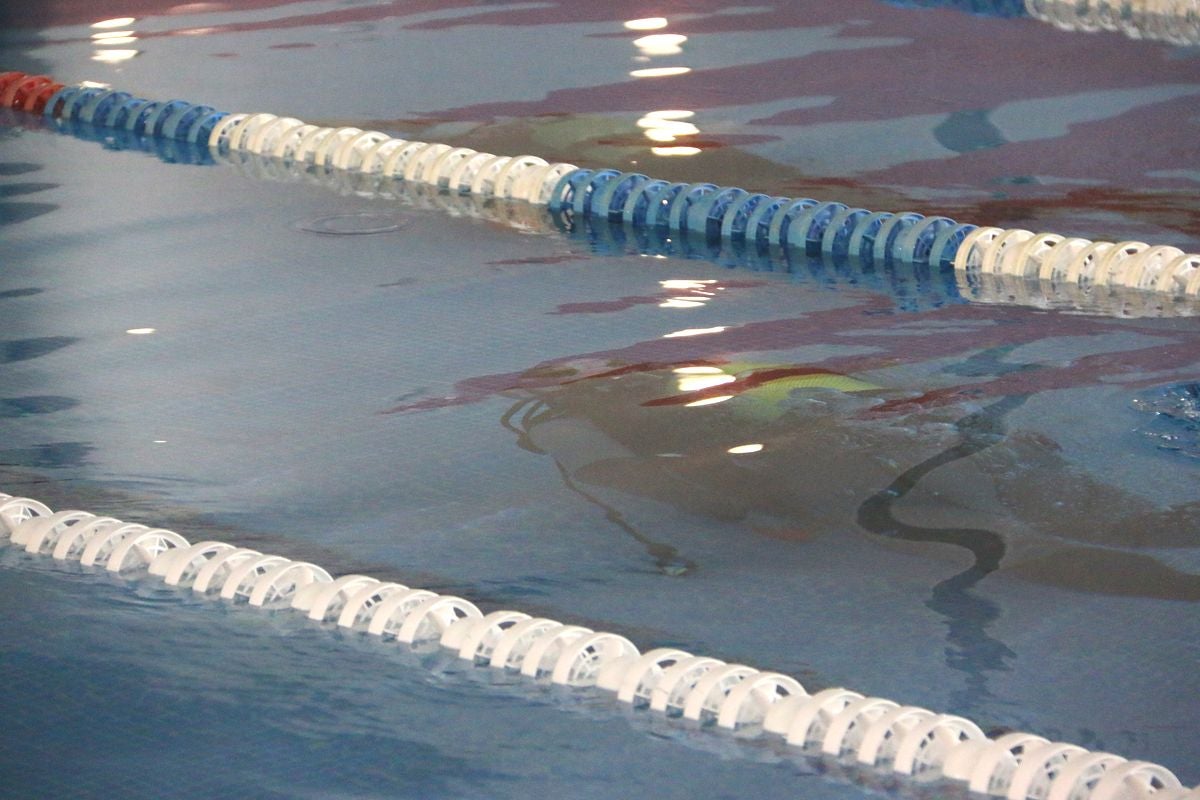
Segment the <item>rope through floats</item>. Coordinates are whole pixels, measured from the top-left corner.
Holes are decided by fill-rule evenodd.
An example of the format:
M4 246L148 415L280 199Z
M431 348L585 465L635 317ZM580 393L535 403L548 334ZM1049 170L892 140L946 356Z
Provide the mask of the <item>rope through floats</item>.
M1159 40L1180 46L1193 46L1200 43L1200 4L1195 0L1024 0L1024 7L1029 16L1063 30L1089 33L1103 31L1121 33L1129 38Z
M1022 732L987 737L972 720L835 687L810 694L794 677L664 647L643 652L627 638L508 609L484 613L468 600L358 574L335 577L318 565L213 540L191 543L176 532L78 510L53 511L37 500L0 494L0 540L29 554L73 562L130 579L148 577L201 596L270 609L289 609L313 621L408 645L439 645L481 669L504 670L558 686L599 689L615 696L616 701L653 713L707 724L748 737L774 737L804 754L836 759L859 768L917 779L954 781L973 792L1013 800L1200 800L1200 787L1187 789L1168 768Z
M379 175L283 160L244 151L215 152L203 145L159 137L137 136L123 129L99 128L89 122L38 119L20 120L6 110L0 110L0 124L18 124L34 131L48 125L59 133L102 144L110 150L136 149L173 164L226 164L248 179L313 184L345 196L387 199L405 206L482 219L526 231L557 232L586 243L590 251L606 256L636 253L713 261L725 267L784 273L827 287L845 286L884 291L893 296L899 310L914 311L956 302L1013 305L1043 309L1066 309L1122 317L1193 316L1200 312L1200 298L1131 289L1118 285L1099 286L1000 272L934 270L927 264L895 263L885 270L841 254L823 253L818 257L790 249L748 247L743 243L678 236L666 228L640 228L591 216L565 223L546 214L543 207L522 201L448 192L430 185Z
M552 215L571 224L577 219L602 219L730 245L847 258L881 270L906 263L953 269L957 272L1032 277L1087 287L1114 286L1178 296L1200 297L1200 255L1136 241L1104 242L1017 229L982 228L943 217L911 213L874 212L842 203L767 195L708 183L672 183L635 172L583 169L568 163L550 163L534 155L508 157L445 144L394 138L382 132L351 127L322 127L267 113L229 113L181 100L153 101L94 84L64 85L44 75L0 72L0 106L124 131L136 136L157 137L208 146L215 153L246 152L319 167L401 179L454 193L517 200L547 206Z
M883 0L892 5L926 8L950 8L981 16L1008 18L1029 17L1066 31L1090 33L1101 32L1117 32L1134 39L1160 40L1179 46L1190 46L1200 43L1200 4L1195 0Z

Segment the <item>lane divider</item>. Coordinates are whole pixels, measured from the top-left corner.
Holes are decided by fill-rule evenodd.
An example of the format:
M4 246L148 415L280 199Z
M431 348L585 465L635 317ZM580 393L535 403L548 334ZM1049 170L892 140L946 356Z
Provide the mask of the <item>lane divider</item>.
M1200 3L1195 0L1024 0L1025 11L1033 18L1067 31L1092 32L1106 31L1119 32L1130 38L1160 40L1180 46L1193 46L1200 43Z
M520 201L446 192L430 185L377 175L261 156L244 150L215 153L207 147L160 137L147 137L73 120L20 119L0 109L0 124L14 124L36 130L50 125L59 133L102 144L111 150L137 149L172 164L228 164L248 179L314 184L343 195L384 199L412 207L483 219L525 231L559 233L586 242L590 251L605 255L636 253L708 260L724 266L785 273L829 287L849 286L882 291L892 296L899 310L914 311L960 302L1011 305L1048 309L1065 309L1122 317L1196 316L1200 311L1200 298L1128 289L1120 285L1082 286L1078 283L994 271L936 270L925 264L895 263L885 270L841 254L822 253L819 257L780 248L761 249L697 236L680 236L665 228L642 228L589 216L570 225L558 224L542 207Z
M213 540L191 543L176 532L78 510L53 511L37 500L0 494L0 540L25 552L103 570L128 579L153 578L182 591L261 608L290 609L314 621L407 645L436 643L479 668L503 670L559 686L598 689L637 709L708 725L746 737L774 737L808 755L830 758L864 769L924 780L953 780L973 792L1017 800L1200 800L1200 787L1188 789L1165 767L1016 731L989 738L973 721L836 687L810 694L794 677L664 647L643 652L625 637L506 609L485 613L468 600L356 574L335 577L318 565Z
M1118 32L1132 39L1159 40L1181 46L1200 45L1200 0L883 0L891 5L925 8L950 8L976 15L1005 18L1030 17L1065 31L1089 33L1102 32Z
M835 202L773 196L707 183L667 182L634 172L582 169L568 163L550 163L534 155L503 156L445 144L394 138L382 132L351 127L322 127L268 113L229 113L180 100L152 101L106 87L88 84L65 86L47 77L0 72L0 106L40 113L51 119L80 122L126 131L135 136L158 137L208 146L214 153L246 152L319 168L350 171L428 185L451 193L519 200L547 207L556 220L597 219L740 246L846 258L880 270L909 263L964 272L1037 277L1087 288L1115 286L1175 296L1200 297L1200 255L1140 242L1103 242L1016 229L982 228L940 216L870 211Z

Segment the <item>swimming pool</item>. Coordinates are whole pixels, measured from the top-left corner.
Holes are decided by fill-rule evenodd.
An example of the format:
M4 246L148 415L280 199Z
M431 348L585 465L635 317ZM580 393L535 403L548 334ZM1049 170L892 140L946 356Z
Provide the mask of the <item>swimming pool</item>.
M797 676L811 690L836 685L1167 765L1187 784L1197 783L1197 452L1194 391L1200 331L1188 303L980 302L950 274L856 273L825 262L707 251L584 225L560 232L549 217L414 192L270 173L269 164L186 165L9 120L4 143L4 491L318 563L625 635L643 647L670 645ZM1114 34L1065 33L1036 20L874 3L602 8L573 4L356 4L315 2L122 8L56 16L4 34L5 67L101 80L157 98L180 97L476 147L886 209L1196 249L1195 51ZM4 765L16 796L513 796L518 795L837 796L913 791L892 778L612 707L600 695L558 691L273 614L199 601L147 581L128 583L5 550L0 575L6 615ZM1039 82L1027 73L1039 58L1063 67ZM623 23L662 16L668 26L638 31ZM94 21L128 15L128 25L93 29Z

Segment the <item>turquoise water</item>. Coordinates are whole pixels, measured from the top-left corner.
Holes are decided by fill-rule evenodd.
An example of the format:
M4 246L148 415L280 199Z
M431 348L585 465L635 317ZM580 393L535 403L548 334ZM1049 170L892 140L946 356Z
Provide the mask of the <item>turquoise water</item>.
M1097 310L967 302L952 278L844 275L822 264L686 256L677 244L560 231L544 219L515 230L491 210L336 193L321 181L266 181L229 166L181 165L24 125L8 125L1 140L3 228L0 490L309 559L337 572L356 571L625 634L644 648L667 644L794 675L811 688L839 685L1163 764L1196 783L1200 472L1186 399L1199 374L1200 328L1187 309L1118 317ZM863 3L612 11L568 4L437 7L323 3L265 4L193 14L137 9L129 60L95 62L90 19L61 15L3 35L5 67L100 80L150 96L195 100L601 166L638 160L645 172L1068 233L1195 247L1194 51L1151 42L1061 32L1037 22ZM556 796L856 796L887 784L828 763L621 711L609 703L477 674L437 655L376 646L316 626L48 565L7 551L0 566L7 718L0 759L15 796L505 797L539 791ZM697 155L655 156L636 121L652 109L695 109ZM1077 62L1103 40L1106 57L1035 84L967 43ZM688 38L678 54L640 55L623 23L656 12ZM662 64L694 71L644 80L627 73ZM968 87L946 77L953 64L982 76Z

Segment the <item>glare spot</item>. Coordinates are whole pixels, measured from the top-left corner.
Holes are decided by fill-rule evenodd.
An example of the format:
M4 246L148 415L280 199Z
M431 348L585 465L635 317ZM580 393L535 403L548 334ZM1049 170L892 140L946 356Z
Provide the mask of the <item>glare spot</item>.
M669 110L660 110L648 112L644 118L667 120L675 120L688 119L695 116L695 111L687 110L667 109Z
M700 148L689 146L657 146L650 149L652 153L659 156L690 156L702 152Z
M115 36L111 37L99 38L95 40L95 44L103 46L129 44L137 41L137 36Z
M668 25L668 19L660 17L651 17L624 21L624 28L631 30L655 30L663 28Z
M152 442L153 443L158 444L162 444L167 442L167 440L157 439Z
M733 395L722 395L720 396L708 397L685 404L685 407L698 407L721 403L729 400L733 398Z
M169 14L194 14L216 12L227 10L227 6L222 3L196 2L194 3L188 3L174 6L167 10Z
M91 39L98 41L106 41L115 39L135 36L135 30L122 30L118 31L114 30L112 31L103 31L92 34Z
M137 56L140 51L133 49L121 49L117 50L109 50L97 51L92 55L92 60L108 63L119 63Z
M668 131L655 128L652 128L645 131L644 135L649 139L653 141L664 142L671 142L675 140L675 134Z
M664 289L695 290L706 288L709 285L717 282L713 279L704 280L682 279L666 279L658 282Z
M665 334L661 338L672 338L696 336L702 335L719 333L727 330L726 326L717 326L708 328L697 328L685 329Z
M636 124L645 129L644 135L653 141L664 142L671 142L680 136L688 136L700 133L699 128L692 123L655 117L648 115L639 119Z
M764 445L760 443L750 443L729 448L727 452L731 454L744 454L755 453L763 450Z
M687 367L679 367L674 369L673 372L680 375L702 375L723 374L723 370L717 367L709 366L691 366Z
M122 28L128 26L135 22L137 18L129 17L123 18L115 18L96 22L91 24L91 28L102 29Z
M628 74L632 77L639 78L671 76L685 74L692 71L690 67L659 67L634 70Z
M134 335L146 335L155 333L157 329L150 327L145 327L143 328L132 328L125 331L127 334Z
M689 308L700 307L704 305L703 301L692 300L688 300L680 298L670 298L658 305L662 308Z
M687 37L680 34L652 34L634 40L633 44L644 54L650 56L674 55L682 52L681 44L687 41Z
M687 375L677 378L678 390L682 392L690 392L699 391L732 382L736 380L735 376L722 373L713 375Z

